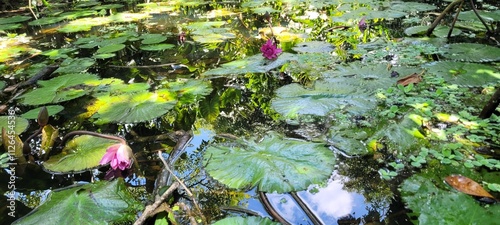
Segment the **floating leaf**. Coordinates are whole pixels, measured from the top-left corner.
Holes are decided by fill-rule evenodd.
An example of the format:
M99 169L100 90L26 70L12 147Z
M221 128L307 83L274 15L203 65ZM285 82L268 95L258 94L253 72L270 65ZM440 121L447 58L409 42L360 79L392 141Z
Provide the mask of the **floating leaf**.
M312 53L326 52L330 52L334 51L334 47L330 43L319 41L312 41L308 42L305 42L297 44L296 46L292 48L294 51L302 53L307 53L305 52Z
M28 119L37 119L38 115L39 112L42 107L38 107L38 108L33 109L21 115L21 117ZM64 109L64 107L60 105L48 105L50 106L45 106L48 112L48 116L52 116L58 113Z
M97 59L104 59L111 58L117 55L114 53L106 53L104 54L96 54L92 56L92 58Z
M97 12L92 10L81 10L77 11L69 11L59 14L59 17L63 17L64 19L73 20L82 17L92 16L97 15Z
M282 53L278 58L272 61L264 58L261 54L252 56L244 59L238 60L223 64L220 68L210 69L201 75L208 76L214 76L231 75L251 73L264 73L279 67L292 60L296 60L297 56L294 54L286 53Z
M106 54L116 52L121 50L126 47L125 46L124 44L110 44L112 45L107 45L103 46L96 51L97 54Z
M172 44L154 44L152 45L142 45L141 44L140 49L147 51L160 51L174 48L176 46Z
M7 24L17 23L26 21L31 19L31 17L29 16L16 15L16 16L1 18L0 19L0 25Z
M24 118L19 117L15 116L0 116L0 132L2 128L5 128L6 132L8 132L12 130L14 131L16 135L18 135L22 133L26 130L29 125L29 121Z
M437 9L437 7L433 5L425 3L413 2L405 2L403 3L398 3L391 6L389 7L392 9L397 11L410 12L416 12L414 13L420 12L424 12L433 10Z
M120 4L108 4L104 5L96 6L92 7L92 10L102 10L115 9L124 7L124 5Z
M1 25L0 26L0 30L12 30L17 29L22 27L22 24L3 24Z
M95 60L91 58L85 58L87 57L83 58L74 58L76 59L71 58L67 58L61 63L59 67L54 73L74 73L75 71L82 72L86 71L90 67L95 64Z
M500 61L500 48L492 46L482 44L472 43L457 43L451 44L446 45L440 49L445 57L451 60L463 61L474 62L485 62Z
M444 61L434 62L422 66L428 69L428 72L444 78L446 82L453 84L465 85L470 86L479 86L491 83L496 83L500 81L500 72L494 67L487 65L483 64L471 63L457 62Z
M426 33L429 28L428 26L414 26L412 27L406 28L404 32L405 32L406 35L411 36L417 34L422 34Z
M476 10L483 19L484 20L491 23L491 22L500 21L500 10L492 11ZM460 12L458 19L460 20L473 21L479 21L478 17L476 15L473 10L468 11Z
M161 34L145 34L140 37L144 40L141 41L142 44L157 44L162 42L168 39L167 38L165 35Z
M483 207L476 201L468 195L462 193L446 191L435 186L432 181L420 175L414 175L403 182L401 189L402 197L412 211L418 215L418 224L442 224L444 220L448 224L492 224L492 218L496 218L497 215L500 215L500 204L491 205L488 207Z
M65 19L64 17L46 17L35 20L34 20L28 23L28 25L33 26L39 26L51 24L57 23Z
M165 87L174 92L176 92L178 97L181 104L190 104L201 99L212 92L212 88L208 82L201 80L180 80L175 82L168 82Z
M257 224L262 225L278 225L279 223L274 222L267 218L263 217L255 217L251 216L253 217L229 217L218 221L213 224L214 225L253 225Z
M80 97L86 94L90 93L91 89L87 83L94 82L99 82L99 79L97 75L85 73L76 73L56 77L49 80L41 80L37 82L41 87L24 94L18 98L22 98L21 103L28 105L41 105L51 103L56 103L66 101Z
M206 164L206 171L217 180L231 188L235 188L239 189L252 187L257 185L259 191L280 193L304 190L311 184L317 184L326 181L333 171L335 158L334 153L321 143L315 143L292 139L284 138L277 134L272 133L259 142L252 140L240 140L237 145L231 146L224 144L214 144L208 147L204 155L204 160Z
M129 218L134 218L136 212L142 209L141 203L134 199L128 190L123 179L117 179L111 182L105 181L98 181L90 184L70 186L70 187L57 190L51 192L44 203L25 216L12 223L18 225L40 224L43 219L43 224L95 224L122 223L127 222Z
M495 199L492 195L485 190L482 186L473 180L467 177L460 175L450 175L444 179L448 184L457 190L463 193L475 196L488 198Z
M93 108L97 108L97 112L93 117L99 120L95 122L99 124L112 122L129 123L134 123L146 121L159 117L175 106L176 102L173 93L165 89L161 89L153 93L145 91L139 92L126 93L119 95L105 95L97 97L97 101L88 107Z
M446 26L438 26L433 30L432 34L437 37L442 38L447 37L450 29L451 29L450 27ZM455 27L452 32L451 37L457 36L458 35L462 33L461 30Z
M45 170L51 173L59 174L76 173L81 173L95 168L100 166L99 162L105 154L107 148L112 145L119 143L115 140L113 140L86 135L82 135L77 137L66 143L66 145L61 153L52 156L42 164Z

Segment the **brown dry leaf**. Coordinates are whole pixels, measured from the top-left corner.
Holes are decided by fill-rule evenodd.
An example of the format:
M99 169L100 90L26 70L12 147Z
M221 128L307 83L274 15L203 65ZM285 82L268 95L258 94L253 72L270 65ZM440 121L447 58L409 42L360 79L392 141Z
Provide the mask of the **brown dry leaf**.
M411 83L416 84L422 81L422 79L421 74L414 73L412 74L402 78L397 81L397 84L402 84L400 85L406 86L410 84Z
M445 180L448 184L460 192L475 196L491 198L491 199L495 199L492 195L485 190L484 190L482 186L473 180L467 177L460 175L451 175L447 177L446 176Z

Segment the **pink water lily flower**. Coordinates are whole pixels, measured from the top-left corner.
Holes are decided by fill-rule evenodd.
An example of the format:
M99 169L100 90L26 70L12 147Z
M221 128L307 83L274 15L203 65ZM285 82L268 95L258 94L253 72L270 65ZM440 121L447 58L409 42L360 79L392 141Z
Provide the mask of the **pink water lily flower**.
M119 169L120 170L124 170L128 168L130 168L132 155L133 154L132 150L128 145L122 144L116 144L107 148L106 152L100 162L101 165L106 165L104 164L110 163L112 169L115 170Z
M273 39L269 39L260 49L260 52L261 50L263 56L268 59L274 59L278 57L278 54L282 52L282 50L275 45L272 40Z

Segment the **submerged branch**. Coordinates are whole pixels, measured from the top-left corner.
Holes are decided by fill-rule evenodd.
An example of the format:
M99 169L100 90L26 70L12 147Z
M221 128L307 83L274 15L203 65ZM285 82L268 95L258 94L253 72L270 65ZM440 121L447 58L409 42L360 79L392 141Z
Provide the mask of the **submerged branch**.
M433 31L437 26L442 19L443 19L445 15L449 13L455 6L464 1L465 0L456 0L448 5L445 9L435 20L430 26L428 30L427 31L426 35L429 36L431 35Z
M143 225L147 218L148 218L154 215L155 215L155 211L171 194L174 191L179 187L179 183L178 182L174 182L162 195L160 198L151 205L147 206L146 207L144 211L141 215L134 223L134 225Z

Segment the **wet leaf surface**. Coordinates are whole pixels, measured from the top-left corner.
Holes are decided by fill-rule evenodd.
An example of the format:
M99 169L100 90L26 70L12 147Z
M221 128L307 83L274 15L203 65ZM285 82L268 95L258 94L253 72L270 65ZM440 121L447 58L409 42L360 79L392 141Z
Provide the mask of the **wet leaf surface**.
M448 184L457 190L463 193L480 197L485 197L494 199L494 197L489 193L479 184L473 180L467 177L460 175L450 175L444 179Z

